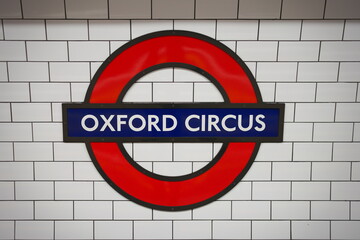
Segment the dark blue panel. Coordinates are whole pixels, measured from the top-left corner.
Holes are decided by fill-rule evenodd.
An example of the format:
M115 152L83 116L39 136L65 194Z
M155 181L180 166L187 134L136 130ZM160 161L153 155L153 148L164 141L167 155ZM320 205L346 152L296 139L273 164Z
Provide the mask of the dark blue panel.
M247 138L278 137L282 120L281 109L276 107L272 108L165 108L78 108L66 108L67 138L171 138L240 138L242 137ZM106 120L110 123L111 127L105 124ZM177 123L175 127L173 118Z

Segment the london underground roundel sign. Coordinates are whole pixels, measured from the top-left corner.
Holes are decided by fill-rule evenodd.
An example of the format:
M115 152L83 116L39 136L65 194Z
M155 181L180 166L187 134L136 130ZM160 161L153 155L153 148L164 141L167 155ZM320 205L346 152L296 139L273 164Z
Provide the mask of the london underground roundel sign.
M145 35L133 40L116 50L102 65L95 75L87 92L84 103L76 104L63 104L63 125L65 142L85 142L89 153L95 166L105 180L118 192L134 202L151 208L172 211L190 209L204 205L219 198L233 188L244 176L254 160L261 142L282 142L284 110L284 104L263 104L258 87L250 71L241 59L227 47L215 40L200 34L184 31L163 31ZM206 77L218 88L224 99L225 103L189 103L185 104L171 103L151 103L147 104L123 103L124 96L133 83L146 74L158 69L176 67L192 70ZM223 146L217 156L205 167L191 174L175 177L162 176L146 170L136 163L128 154L123 146L123 142L222 142Z

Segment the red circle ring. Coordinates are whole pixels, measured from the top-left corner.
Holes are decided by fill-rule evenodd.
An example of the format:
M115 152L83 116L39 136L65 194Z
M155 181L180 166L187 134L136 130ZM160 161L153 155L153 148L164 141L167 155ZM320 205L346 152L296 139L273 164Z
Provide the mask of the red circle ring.
M224 45L217 41L201 34L185 31L162 31L145 35L131 41L121 47L108 57L96 73L90 85L85 98L85 103L115 103L122 98L130 86L142 75L159 66L181 66L192 69L200 69L205 76L211 76L210 80L215 84L228 102L233 103L262 103L261 95L254 78L245 64L237 55ZM204 168L196 173L183 178L159 178L138 169L134 161L130 159L123 147L114 142L87 142L86 146L94 164L101 175L114 189L129 199L144 206L161 210L175 211L190 209L204 205L219 198L232 189L243 177L250 167L258 151L260 143L250 142L237 143L233 142L225 143L223 148L216 161L212 161L211 167Z

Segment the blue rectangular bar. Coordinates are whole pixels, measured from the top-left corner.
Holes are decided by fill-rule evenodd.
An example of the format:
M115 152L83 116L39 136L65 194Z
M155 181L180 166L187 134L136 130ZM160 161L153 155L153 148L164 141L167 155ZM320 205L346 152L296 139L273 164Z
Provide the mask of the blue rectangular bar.
M64 116L64 141L98 141L118 141L122 142L127 141L244 141L282 141L283 119L284 104L164 104L160 105L156 104L106 104L102 105L94 104L64 104L63 110Z

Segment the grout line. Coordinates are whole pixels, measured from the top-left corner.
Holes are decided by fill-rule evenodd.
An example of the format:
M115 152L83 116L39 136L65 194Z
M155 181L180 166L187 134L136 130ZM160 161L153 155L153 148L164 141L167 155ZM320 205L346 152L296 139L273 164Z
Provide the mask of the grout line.
M282 17L283 3L284 0L281 0L280 11L280 18L279 18L281 21Z
M45 32L45 40L47 41L48 40L48 36L47 31L48 33L47 26L47 20L44 20Z
M54 154L55 150L55 144L56 143L52 142L52 156L53 160L51 161L55 161L55 152Z
M152 2L150 3L151 5L150 7L151 13L150 19L153 19L153 0L149 0Z
M134 220L130 221L132 222L132 239L134 239L134 234L135 230L134 227L135 221Z
M319 41L319 45L318 58L318 62L320 62L321 52L322 45L323 41L321 40Z
M22 0L20 0L20 5L21 15L21 19L24 19L24 15L23 4Z
M51 122L54 122L53 111L53 105L54 104L50 103L50 109L51 113L50 111L51 117Z
M86 23L87 27L87 41L90 41L90 22L88 18L86 21L87 25Z
M14 236L13 234L15 240L16 238L17 240L16 235L16 220L13 220L14 230L14 234L13 232Z
M215 23L215 33L214 36L216 40L217 38L218 33L217 35L218 29L218 21L216 18Z
M28 45L28 41L24 41L25 49L25 62L29 62L28 55L28 48L27 43Z
M192 86L192 102L195 102L195 84L193 81Z
M3 36L3 40L5 40L5 34L4 23L4 19L2 19L1 22L2 30L1 28Z
M34 142L34 129L33 124L35 123L31 122L31 129L32 137L32 141L30 142Z
M31 201L33 202L33 220L35 220L35 201Z
M51 80L51 73L50 66L50 62L47 62L48 71L48 75L49 79L48 81L50 84Z
M271 21L277 20L292 21L300 20L313 21L321 21L325 19L313 17L314 18L305 18L305 15L303 18L299 17L299 18L288 19L272 18L240 18L238 19L233 17L229 18L222 17L216 18L202 18L198 19L188 18L176 18L175 20L198 21L196 20L203 21L203 20L207 21L216 19L221 20L253 20L255 19ZM106 18L102 17L103 18L79 18L70 17L66 18L62 18L50 19L55 21L78 20L85 20L89 19L94 20L109 20L106 16ZM8 17L10 18L6 18L6 20L43 20L46 18L42 17L28 17L24 18L16 17ZM131 20L148 21L152 19L148 18L142 17L138 18L123 18L117 17L119 18L111 18L110 20ZM327 18L324 20L328 21L332 20L334 21L345 20L345 16L342 18ZM167 20L173 20L175 19L173 18L155 18L152 20L158 20L162 21ZM355 17L351 18L346 18L347 19L352 21L355 20L355 21L360 20L360 17Z
M66 0L64 0L64 14L66 20L67 18L67 11L66 4Z
M70 96L70 102L73 102L72 95L72 84L71 83L67 83L69 84Z
M10 122L14 122L13 117L13 113L12 104L14 103L10 102L9 104L10 116ZM12 142L13 144L15 143L13 142Z
M324 7L323 15L323 19L325 19L325 16L327 4L327 0L325 0Z
M132 40L133 39L132 34L132 21L130 18L129 22L130 26L130 40Z
M7 75L7 82L10 82L9 68L9 62L5 62Z
M65 62L70 62L70 58L69 49L69 41L66 41L67 53L67 61Z
M14 201L18 200L16 198L16 184L14 180L13 184L14 182L13 186L14 194L13 193Z
M350 200L348 201L349 207L349 219L347 220L352 220L351 207L352 203L351 205L352 202Z
M93 198L92 200L95 200L95 183L93 180L92 184L94 185L92 187L93 189L92 199Z
M198 0L194 0L194 21L196 18L196 1Z
M54 219L53 224L53 239L55 239L55 234L56 230L55 225L56 223Z
M345 18L343 25L342 37L341 40L344 41L345 31L347 21Z
M112 220L116 220L114 218L114 207L115 201L114 200L110 201L112 202Z
M237 3L237 19L239 19L240 15L239 17L240 13L240 0L238 0Z
M253 239L253 227L252 224L253 226L253 222L251 219L250 221L250 239Z
M251 181L250 184L250 199L252 202L253 198L253 181Z
M109 5L110 1L108 0L107 1L107 7L108 19L110 19L110 3Z
M152 81L150 87L151 85L151 102L154 102L154 84Z
M92 221L93 224L92 225L93 229L92 234L93 234L93 238L91 239L95 239L95 220Z
M325 40L319 39L301 40L297 39L288 39L284 40L272 39L259 39L260 42L274 42L278 41L291 43L308 42L312 42L310 43L321 41L328 43L357 43L360 41L358 40L348 39L340 40L333 40L329 39ZM88 41L88 39L72 39L68 40L60 39L33 39L29 40L19 39L3 39L4 41L11 42L36 42L40 43L47 42L67 42L65 41L78 42L82 43ZM255 38L248 38L246 39L219 39L219 41L227 41L225 42L234 41L238 41L249 42L258 40ZM115 40L109 40L112 41L129 41L129 39L124 38L120 38ZM91 40L95 42L99 42L110 41L108 40L104 40L93 39ZM340 60L324 60L324 62L337 62ZM356 60L343 60L346 62L359 62ZM312 60L307 60L304 62L316 62L318 61ZM285 62L296 62L299 60L294 60L292 61L282 61ZM171 20L155 20L158 21L173 21ZM23 61L21 60L10 60L15 62L18 61ZM226 21L224 20L216 19L216 21ZM86 21L93 21L91 20L83 20ZM215 19L211 20L215 22ZM62 60L58 61L56 62L62 62L60 61ZM261 62L265 62L263 61L258 61ZM271 62L269 61L264 61L267 62ZM116 20L112 20L110 21L114 21ZM257 21L259 20L255 20L253 21ZM35 62L38 60L34 60ZM176 21L178 21L177 18ZM201 20L196 20L199 21ZM175 29L178 30L180 29ZM44 60L39 60L42 61Z

